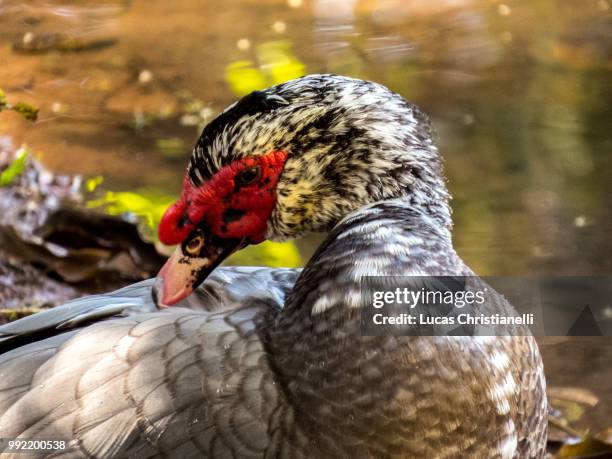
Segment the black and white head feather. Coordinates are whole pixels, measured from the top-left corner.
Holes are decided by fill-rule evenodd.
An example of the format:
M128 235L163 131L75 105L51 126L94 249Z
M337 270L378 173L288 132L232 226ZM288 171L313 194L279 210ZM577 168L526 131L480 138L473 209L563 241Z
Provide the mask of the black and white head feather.
M433 142L429 120L419 109L382 85L367 81L332 75L310 75L260 91L253 92L229 107L205 128L194 149L188 171L190 179L194 185L199 185L210 178L223 166L243 157L263 155L275 150L286 151L289 156L277 187L277 204L268 225L267 239L282 240L311 232L329 231L343 216L369 203L400 197L434 217L441 227L450 229L451 223L448 192L445 185L441 159Z

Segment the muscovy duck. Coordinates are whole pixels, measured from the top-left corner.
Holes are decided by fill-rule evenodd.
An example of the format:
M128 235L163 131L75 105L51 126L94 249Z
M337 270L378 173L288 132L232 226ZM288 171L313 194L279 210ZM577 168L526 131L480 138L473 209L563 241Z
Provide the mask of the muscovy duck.
M545 455L547 408L543 370L538 348L533 337L429 337L361 336L355 299L363 275L474 275L452 248L449 199L440 159L425 114L380 84L332 75L311 75L251 94L229 107L205 128L194 149L178 202L167 211L158 230L161 241L179 246L156 278L108 294L86 297L0 327L0 438L69 439L69 449L52 457L236 457L301 458L470 457L531 458ZM254 242L292 238L310 232L330 232L303 270L216 267L230 253Z

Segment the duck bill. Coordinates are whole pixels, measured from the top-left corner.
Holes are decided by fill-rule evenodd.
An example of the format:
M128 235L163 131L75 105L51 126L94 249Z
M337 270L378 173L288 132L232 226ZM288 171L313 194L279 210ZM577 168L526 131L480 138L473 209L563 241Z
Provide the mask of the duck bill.
M157 276L153 290L153 296L158 306L165 307L174 305L186 298L202 283L219 264L240 246L241 240L229 240L222 244L207 247L203 256L194 257L185 254L181 246L178 247L159 272Z

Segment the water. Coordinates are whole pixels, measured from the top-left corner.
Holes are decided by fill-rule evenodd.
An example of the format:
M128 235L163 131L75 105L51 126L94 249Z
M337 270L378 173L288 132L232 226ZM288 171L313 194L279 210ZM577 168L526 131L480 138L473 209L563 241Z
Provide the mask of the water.
M177 193L189 150L198 135L197 126L237 98L241 84L266 83L296 72L332 72L379 81L416 103L432 116L454 199L455 243L460 254L479 274L612 275L612 206L608 205L612 187L612 85L612 3L608 0L527 0L521 1L429 0L257 0L80 2L0 0L0 85L11 99L27 101L41 108L39 121L32 125L13 113L0 114L0 136L10 136L16 144L27 143L51 170L104 177L106 186L127 191L147 186L163 193ZM581 344L554 343L545 347L552 384L587 385L603 396L612 390L610 369L594 368L597 377L584 376L591 354L612 356L612 346L593 345L589 354ZM236 80L235 68L249 69L250 78ZM313 242L300 245L308 253Z

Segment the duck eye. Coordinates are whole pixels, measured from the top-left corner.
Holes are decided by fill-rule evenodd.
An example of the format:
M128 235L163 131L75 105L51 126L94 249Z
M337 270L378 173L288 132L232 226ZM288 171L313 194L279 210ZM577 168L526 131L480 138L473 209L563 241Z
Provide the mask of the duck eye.
M204 239L201 235L197 235L194 237L186 244L185 249L188 254L194 256L198 255L201 249L204 244Z
M235 184L238 186L244 186L249 185L253 183L260 178L261 172L260 165L249 167L244 169L237 174L235 178Z

